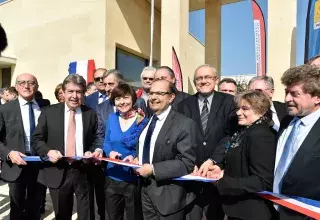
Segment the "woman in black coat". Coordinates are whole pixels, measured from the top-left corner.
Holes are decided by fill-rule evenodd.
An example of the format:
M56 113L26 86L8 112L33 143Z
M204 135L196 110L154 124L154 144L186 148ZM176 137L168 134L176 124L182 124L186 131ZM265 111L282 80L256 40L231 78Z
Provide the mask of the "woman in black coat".
M227 147L225 157L223 162L211 167L207 177L215 177L219 176L220 180L215 183L222 197L222 203L224 211L229 220L237 219L246 220L267 220L274 219L274 210L271 202L260 197L255 193L267 190L272 191L275 158L277 141L275 132L270 125L271 120L271 115L269 115L270 103L270 99L260 91L249 91L238 95L235 99L238 106L237 117L238 115L238 123L241 127L233 136Z

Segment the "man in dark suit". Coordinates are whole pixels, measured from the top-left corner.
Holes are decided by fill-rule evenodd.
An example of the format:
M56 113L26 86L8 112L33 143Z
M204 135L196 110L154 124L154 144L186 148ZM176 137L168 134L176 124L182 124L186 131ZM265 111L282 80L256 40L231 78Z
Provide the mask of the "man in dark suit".
M278 141L275 166L275 175L274 179L273 192L291 196L303 197L319 201L320 199L320 180L318 176L320 163L319 159L320 151L320 137L319 133L320 127L320 85L319 81L320 75L320 67L313 65L304 65L291 68L284 73L281 79L282 84L286 86L286 93L285 100L290 117L285 117L281 123L280 137ZM294 211L281 206L277 206L281 220L300 220L311 219L306 216Z
M152 83L149 96L150 107L154 114L146 127L140 135L137 152L139 163L143 166L135 171L144 177L143 181L141 194L144 219L153 220L175 220L184 219L184 208L193 200L189 196L183 182L175 181L171 179L182 176L191 172L195 163L196 157L196 145L195 126L194 122L190 119L173 110L170 104L172 103L175 97L173 84L165 80L158 80Z
M36 125L40 114L40 108L45 105L40 101L35 100L34 95L38 87L37 79L33 75L25 73L18 76L16 80L16 88L19 94L18 99L1 106L0 111L0 156L3 160L2 167L2 171L1 175L3 179L9 183L10 209L10 219L16 220L25 219L40 219L40 209L41 193L45 187L37 182L39 168L37 164L27 163L23 160L23 157L33 155L31 136Z
M224 155L226 143L234 132L237 126L237 122L235 113L236 107L231 95L214 91L215 86L218 80L215 69L209 65L202 65L196 69L194 76L194 82L198 93L182 101L179 105L179 112L192 119L197 125L197 161L193 173L199 175L203 175L205 176L209 166L220 162ZM189 186L197 195L197 197L193 203L188 207L189 209L187 216L187 220L201 220L204 214L209 219L223 219L224 216L216 187L208 183L195 183Z
M85 105L95 110L96 110L97 105L107 100L107 94L106 96L105 86L103 82L103 76L107 71L106 69L102 68L98 68L94 73L94 79L97 89L97 91L86 97L85 98Z
M69 157L82 156L101 156L102 150L95 148L96 138L97 120L95 111L81 104L86 88L86 83L82 76L75 74L66 77L62 85L65 102L49 106L41 112L38 124L33 135L34 147L35 152L44 160L48 160L52 163L47 163L40 172L38 180L49 188L55 213L56 220L71 219L73 203L73 194L76 194L78 219L87 220L92 218L93 210L90 209L90 204L89 185L87 177L87 172L89 164L85 164L81 161L71 161L61 157L65 156Z
M270 98L271 105L270 109L272 113L273 126L274 130L279 131L280 125L281 120L287 115L287 112L285 104L277 101L272 101L273 96L274 92L274 82L272 78L273 77L265 76L256 76L251 79L248 84L248 89L251 90L255 90L263 92Z
M170 67L166 66L162 66L158 68L157 69L155 73L155 79L163 79L175 84L176 80L174 72ZM175 87L174 88L175 97L171 105L174 110L178 110L178 104L183 100L190 96L190 95L184 92L180 91Z

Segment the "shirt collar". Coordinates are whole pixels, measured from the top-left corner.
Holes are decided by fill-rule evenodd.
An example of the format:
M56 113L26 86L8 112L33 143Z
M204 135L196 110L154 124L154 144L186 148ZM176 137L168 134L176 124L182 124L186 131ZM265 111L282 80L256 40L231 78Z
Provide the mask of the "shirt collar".
M209 106L210 105L211 105L213 99L214 93L213 91L212 94L208 95L210 96L205 97L200 94L199 93L198 99L201 101L199 102L203 102L206 97L208 101Z
M273 113L277 113L276 112L275 108L272 102L270 109Z
M320 116L320 109L319 109L314 112L308 115L303 117L302 119L301 117L301 123L302 121L303 125L307 126L312 123L313 123L318 120L318 119Z
M165 117L166 119L166 117L169 113L172 107L171 108L171 104L167 109L158 115L157 116L159 121L162 121Z
M65 107L65 113L69 112L70 110L70 108L66 105L68 104L64 103ZM81 113L81 107L79 107L76 109L76 113Z
M103 98L103 97L108 95L104 94L101 94L103 93L98 92L98 96L99 98Z
M27 104L28 103L30 102L26 100L22 97L20 96L18 96L18 99L20 106L23 106ZM33 104L39 105L38 104L34 98L30 101L34 103Z

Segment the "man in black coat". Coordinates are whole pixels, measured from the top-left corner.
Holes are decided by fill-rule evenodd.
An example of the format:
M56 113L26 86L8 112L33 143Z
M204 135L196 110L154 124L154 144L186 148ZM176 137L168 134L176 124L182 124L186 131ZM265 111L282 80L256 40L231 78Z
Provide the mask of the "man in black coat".
M32 143L31 136L37 123L41 111L40 109L46 105L39 100L35 100L34 94L37 91L38 85L37 79L33 75L25 73L18 76L16 80L16 88L19 94L18 98L0 107L0 156L3 160L2 167L2 171L1 175L3 179L9 183L10 209L10 219L40 219L40 201L44 186L38 183L37 182L39 169L38 164L26 163L22 158L26 156L35 155L35 153L32 149Z
M183 100L179 105L179 112L192 119L197 124L197 161L194 170L194 174L203 175L205 176L210 165L221 162L224 156L225 148L227 142L234 132L237 127L237 119L235 113L236 108L232 95L227 94L214 91L215 86L218 80L215 69L209 65L202 65L196 69L194 76L194 82L198 93ZM219 201L219 196L216 187L208 183L194 183L190 186L197 196L193 204L189 208L189 212L187 216L187 220L202 220L203 214L209 219L223 219L224 216L221 205Z

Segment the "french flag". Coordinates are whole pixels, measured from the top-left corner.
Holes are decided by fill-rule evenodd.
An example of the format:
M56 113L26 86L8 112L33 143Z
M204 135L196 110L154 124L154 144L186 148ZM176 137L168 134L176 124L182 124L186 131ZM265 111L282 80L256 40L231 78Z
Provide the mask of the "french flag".
M69 74L78 74L82 76L83 76L87 83L92 82L93 82L93 75L96 68L95 67L95 63L93 59L89 60L84 60L72 62L69 65Z

